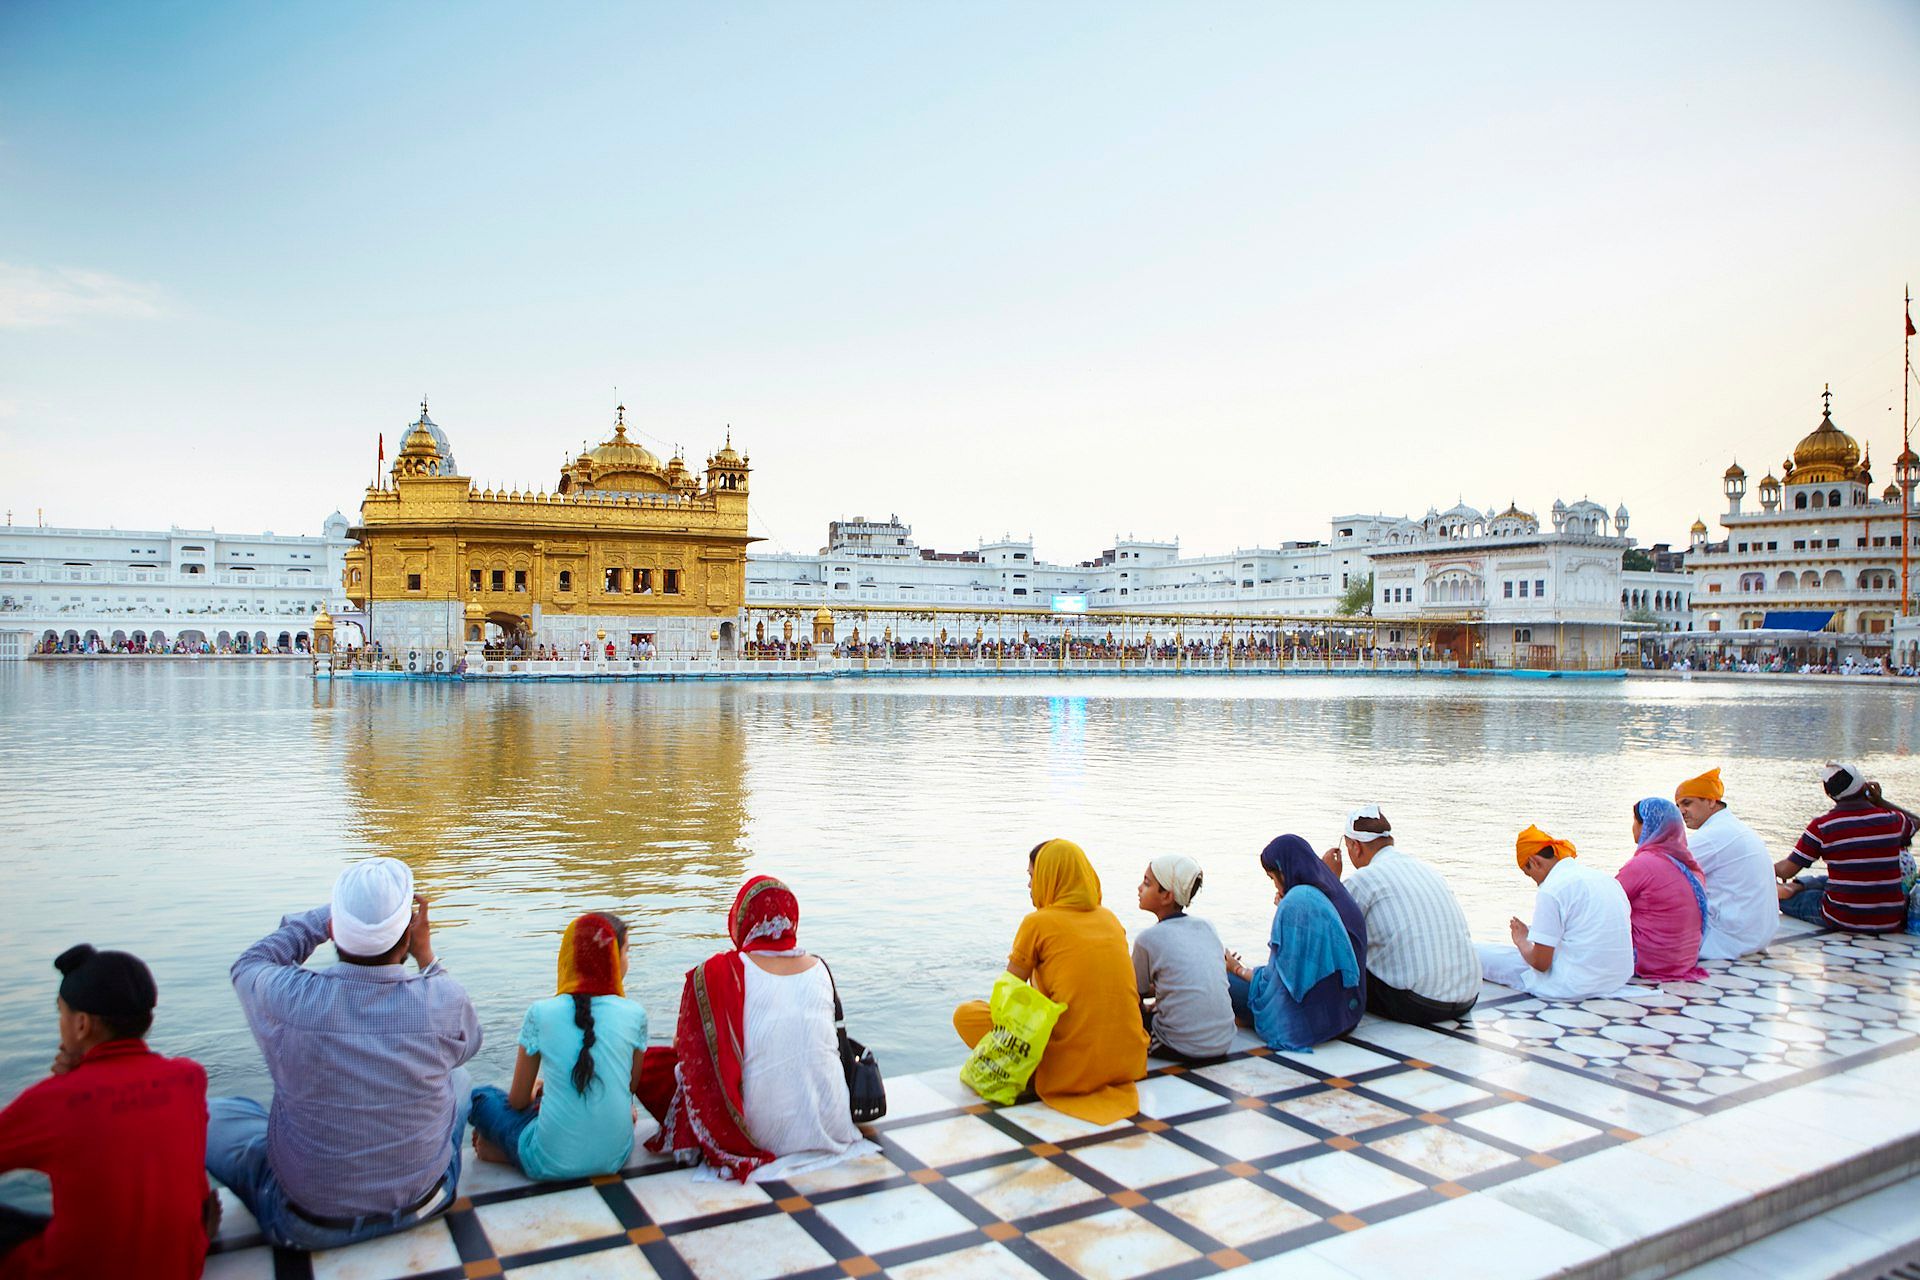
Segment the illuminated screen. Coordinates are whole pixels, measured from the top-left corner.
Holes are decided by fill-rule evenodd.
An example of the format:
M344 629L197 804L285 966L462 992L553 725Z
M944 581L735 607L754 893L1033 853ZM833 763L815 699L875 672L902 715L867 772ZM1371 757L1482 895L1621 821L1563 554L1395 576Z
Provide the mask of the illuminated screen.
M1052 597L1052 611L1058 613L1084 613L1087 608L1087 598L1083 595L1065 595L1057 594Z

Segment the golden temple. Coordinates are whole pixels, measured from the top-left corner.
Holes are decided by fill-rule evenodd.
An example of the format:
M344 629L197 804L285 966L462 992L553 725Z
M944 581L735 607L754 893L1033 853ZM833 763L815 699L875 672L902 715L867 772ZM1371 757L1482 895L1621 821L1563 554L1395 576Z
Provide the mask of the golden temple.
M530 652L542 646L576 657L584 647L679 655L732 651L743 618L750 466L728 441L707 460L703 481L677 452L667 463L630 436L620 405L611 437L564 464L554 492L481 489L457 469L447 437L429 417L424 400L386 477L366 491L345 563L343 587L357 614L344 616L390 656L452 654L472 641Z

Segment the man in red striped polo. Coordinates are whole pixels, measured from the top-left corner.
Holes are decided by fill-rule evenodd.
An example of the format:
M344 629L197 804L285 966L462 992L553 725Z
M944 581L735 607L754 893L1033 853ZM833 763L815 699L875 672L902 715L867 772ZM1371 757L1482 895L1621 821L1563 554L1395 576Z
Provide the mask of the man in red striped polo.
M1902 886L1900 852L1911 843L1920 824L1913 813L1885 801L1876 782L1868 782L1857 765L1829 763L1823 771L1823 787L1834 804L1828 812L1810 822L1790 854L1774 866L1782 882L1781 912L1796 918L1859 933L1887 933L1906 928L1906 898ZM1826 860L1828 875L1794 880L1820 858Z

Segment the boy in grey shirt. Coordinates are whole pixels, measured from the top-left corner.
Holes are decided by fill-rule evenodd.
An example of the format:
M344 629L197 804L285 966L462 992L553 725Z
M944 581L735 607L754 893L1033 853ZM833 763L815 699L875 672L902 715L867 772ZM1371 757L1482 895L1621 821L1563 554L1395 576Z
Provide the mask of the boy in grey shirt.
M1232 1046L1235 1022L1225 979L1222 944L1209 922L1184 912L1202 885L1202 870L1195 860L1178 854L1156 858L1149 864L1138 891L1138 905L1157 919L1134 942L1133 961L1143 1014L1151 1039L1151 1051L1164 1056L1194 1060L1222 1057Z

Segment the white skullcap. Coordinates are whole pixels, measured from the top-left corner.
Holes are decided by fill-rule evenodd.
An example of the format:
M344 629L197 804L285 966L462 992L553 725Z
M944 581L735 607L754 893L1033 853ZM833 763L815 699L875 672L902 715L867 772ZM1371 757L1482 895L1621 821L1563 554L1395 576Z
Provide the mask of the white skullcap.
M346 867L340 874L332 891L331 908L332 935L337 948L355 956L372 957L385 954L397 944L409 925L413 907L413 873L407 864L391 857L371 857Z
M1171 854L1152 859L1149 870L1161 887L1172 894L1177 906L1184 910L1189 904L1203 871L1197 861L1185 855Z
M1860 769L1854 765L1829 762L1822 770L1823 787L1831 798L1836 800L1849 798L1860 793L1866 787L1866 779Z
M1390 836L1390 831L1368 831L1357 828L1356 823L1363 819L1386 821L1377 803L1369 803L1350 812L1347 818L1345 836L1360 843L1370 843Z

